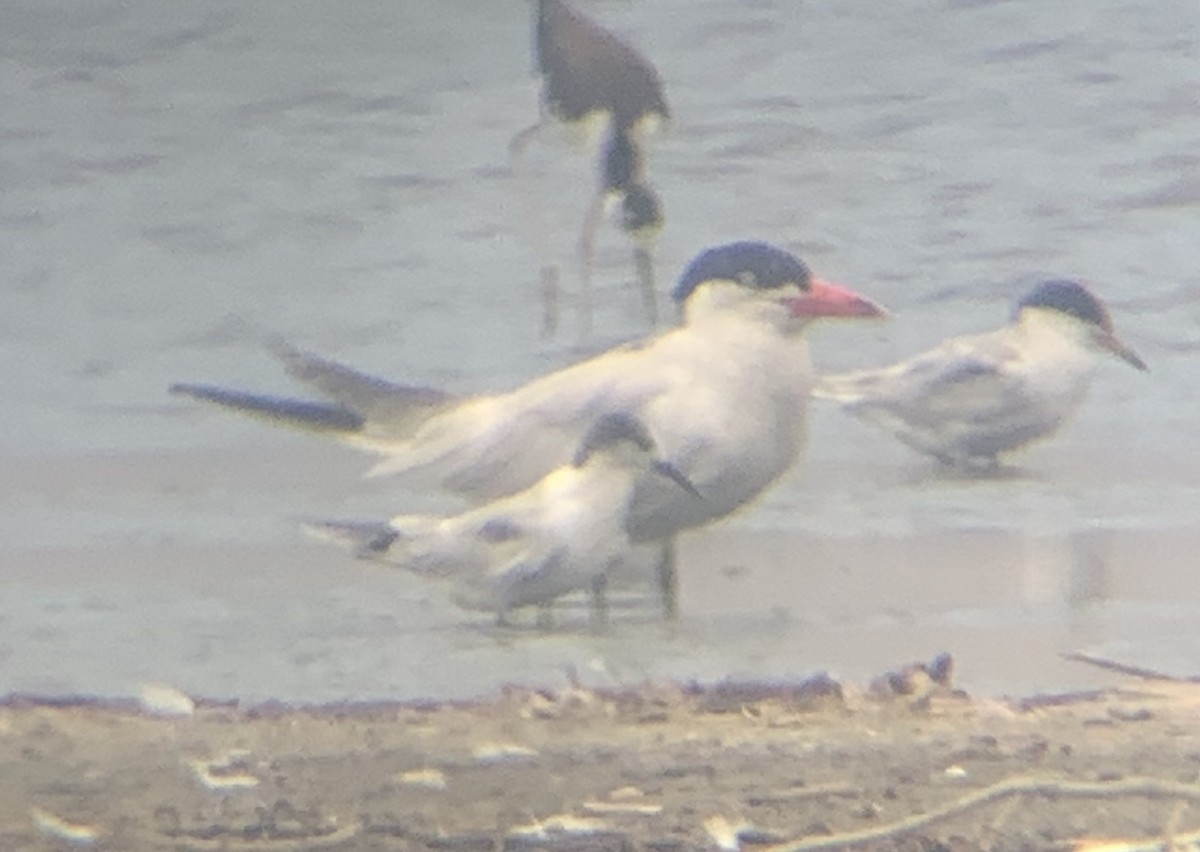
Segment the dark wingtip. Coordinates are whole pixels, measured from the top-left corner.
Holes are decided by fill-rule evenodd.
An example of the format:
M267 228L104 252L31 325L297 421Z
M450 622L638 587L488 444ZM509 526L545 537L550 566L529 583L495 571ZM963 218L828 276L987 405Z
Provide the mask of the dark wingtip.
M365 421L362 416L342 406L334 404L248 393L205 384L175 383L169 387L170 393L189 397L218 405L248 414L263 416L292 425L310 429L346 432L355 432L362 429Z

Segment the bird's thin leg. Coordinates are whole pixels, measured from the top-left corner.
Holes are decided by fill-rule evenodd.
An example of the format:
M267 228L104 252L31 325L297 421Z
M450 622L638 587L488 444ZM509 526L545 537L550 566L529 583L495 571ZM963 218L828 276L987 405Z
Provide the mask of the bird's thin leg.
M633 250L636 270L641 289L642 299L648 321L652 327L656 326L658 321L658 309L654 275L653 256L651 251L648 247L636 244Z
M609 609L607 597L607 586L608 582L607 575L601 574L593 579L591 587L591 611L593 628L598 630L607 627L609 620Z
M545 122L541 121L515 134L509 145L511 166L518 185L522 213L521 220L526 239L533 248L539 265L542 304L543 308L543 334L552 337L557 328L559 313L559 271L557 266L550 261L551 254L537 201L525 156L529 144L546 126Z
M560 313L560 293L561 293L559 268L556 264L548 263L540 266L540 286L542 295L543 313L543 324L542 329L544 337L554 337L557 331Z
M665 618L669 620L676 620L678 616L678 591L677 558L675 540L671 538L663 542L657 569L657 574Z
M972 476L996 476L1001 470L1001 465L997 454L983 455L966 456L954 459L954 469L961 474Z
M580 236L578 248L580 268L580 281L581 285L579 301L579 307L582 331L584 337L591 333L591 272L595 249L595 238L604 213L606 198L606 192L601 188L594 196L587 210Z
M1003 478L1007 475L1011 475L1011 471L1006 469L997 454L981 457L976 460L976 466L971 467L970 472L982 478L993 478L991 479Z

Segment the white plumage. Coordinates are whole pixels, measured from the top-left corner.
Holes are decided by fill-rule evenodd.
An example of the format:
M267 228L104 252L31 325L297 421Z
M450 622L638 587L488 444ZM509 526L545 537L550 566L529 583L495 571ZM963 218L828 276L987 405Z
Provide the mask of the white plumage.
M949 339L931 350L887 367L820 377L813 395L838 401L850 413L885 429L909 446L950 466L976 469L996 467L1000 456L1054 434L1074 415L1085 398L1102 355L1114 353L1139 369L1147 369L1140 357L1116 337L1108 311L1098 297L1077 281L1045 281L1020 301L1013 323L992 332Z

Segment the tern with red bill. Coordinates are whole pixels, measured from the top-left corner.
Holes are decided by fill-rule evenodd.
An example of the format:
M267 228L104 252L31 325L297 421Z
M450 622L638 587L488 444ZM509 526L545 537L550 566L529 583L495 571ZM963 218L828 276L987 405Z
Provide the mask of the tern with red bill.
M1012 323L992 332L949 339L932 350L887 367L821 377L813 395L838 401L847 411L894 434L900 441L948 466L970 470L997 469L1000 456L1056 433L1078 409L1086 397L1095 370L1104 354L1115 355L1141 371L1148 369L1141 357L1117 337L1108 308L1086 285L1070 280L1058 279L1041 282L1018 302Z
M394 384L290 348L277 348L290 373L330 400L322 402L267 396L200 384L177 384L172 391L288 425L332 433L384 456L372 473L402 476L409 483L457 494L477 504L526 489L569 460L599 412L621 410L636 416L652 434L662 457L672 463L704 497L702 501L657 477L639 477L627 521L632 541L662 544L659 575L668 614L675 614L674 538L679 532L722 518L754 500L796 462L806 444L806 410L814 380L804 329L822 318L874 318L887 314L877 304L847 289L816 279L803 262L788 252L763 242L736 242L705 250L690 263L672 293L682 312L682 325L637 344L625 345L548 374L504 393L458 396L438 390Z

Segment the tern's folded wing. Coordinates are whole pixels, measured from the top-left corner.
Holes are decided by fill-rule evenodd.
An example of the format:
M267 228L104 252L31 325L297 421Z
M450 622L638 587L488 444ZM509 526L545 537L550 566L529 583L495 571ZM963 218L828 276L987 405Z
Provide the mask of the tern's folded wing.
M967 420L993 419L1021 402L1023 379L1013 360L998 356L994 353L944 347L905 362L871 393L851 403L851 409L860 404L865 407L882 407L914 421Z
M398 474L413 477L480 502L527 489L555 468L569 462L587 430L600 414L617 410L637 412L672 381L672 377L653 370L653 365L631 360L632 350L617 350L539 378L506 394L476 397L447 408L424 421L411 439L383 450L387 456L371 473L376 476Z
M989 455L1015 447L1052 429L1062 412L1035 393L1020 352L1000 333L952 340L929 352L880 371L855 377L858 393L843 401L849 411L880 421L919 447L978 455Z
M520 550L513 550L508 560L496 562L486 578L486 585L497 600L503 601L506 607L512 607L546 603L560 596L588 587L590 578L569 571L569 549L565 546L541 546L536 542L526 542L527 546Z
M468 581L487 576L497 564L506 563L527 550L532 539L519 516L507 513L502 507L484 506L455 516L401 515L391 519L387 525L397 533L397 542L388 554L389 559L419 574Z
M821 376L814 390L814 396L837 400L852 410L879 407L915 413L926 411L933 416L944 416L947 411L971 411L1003 405L1020 384L1020 354L1001 332L950 339L934 349L887 367Z

